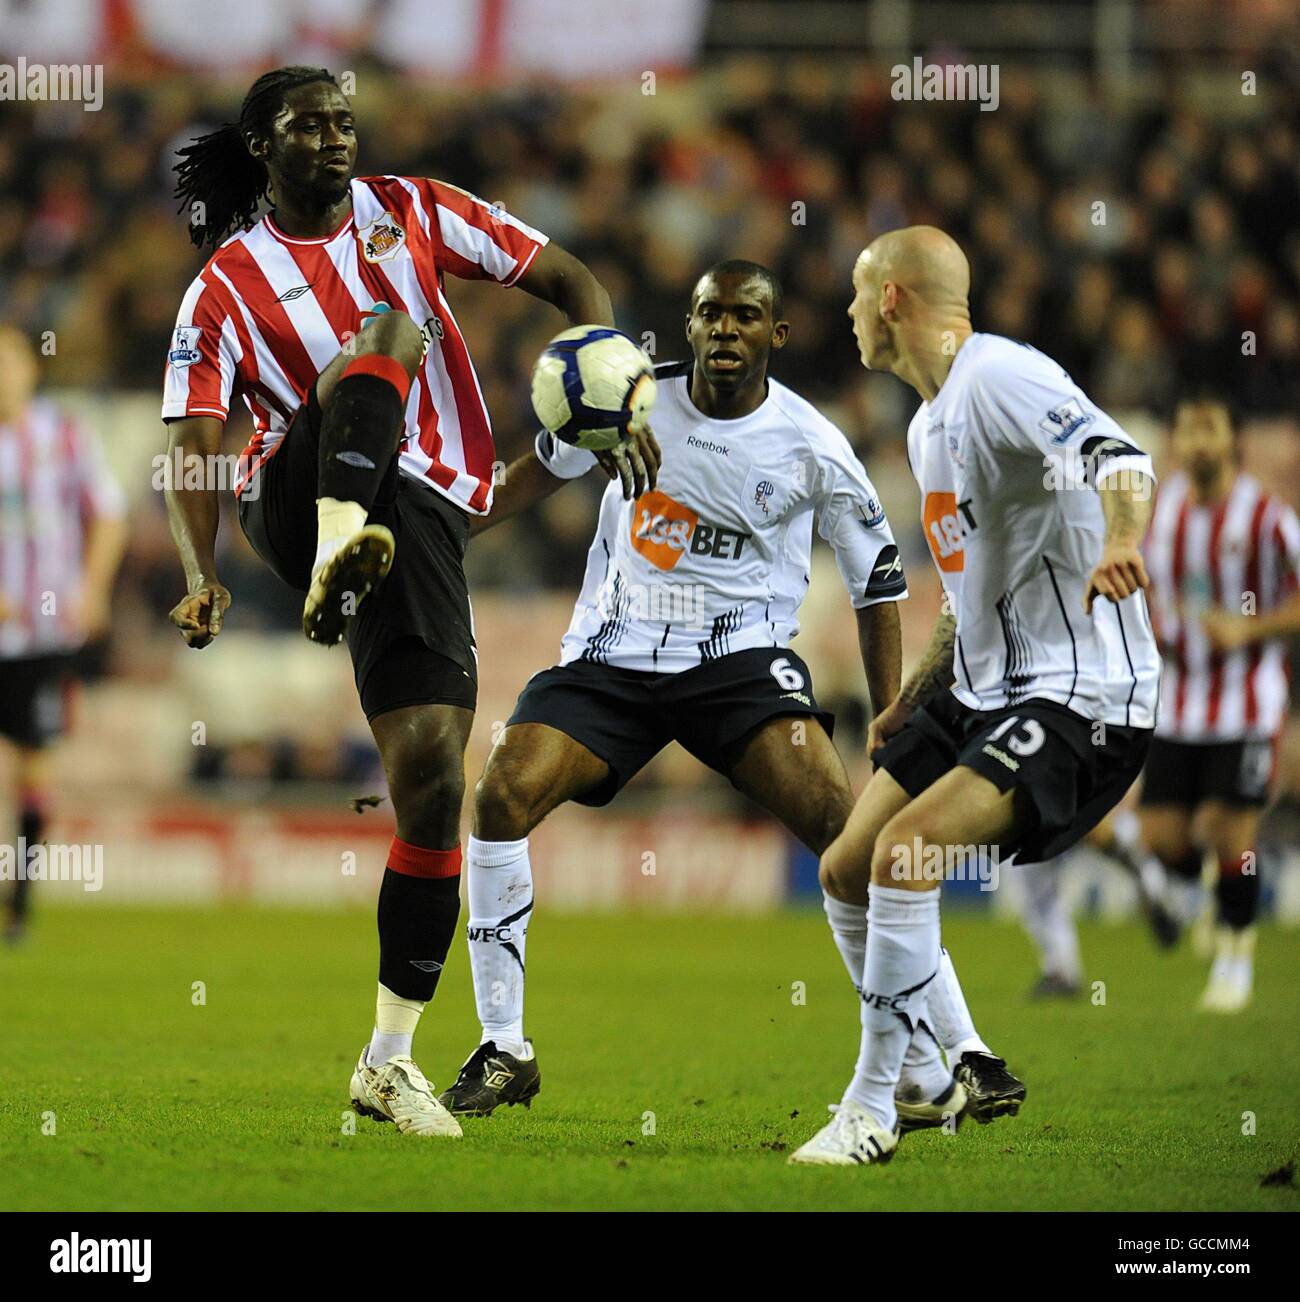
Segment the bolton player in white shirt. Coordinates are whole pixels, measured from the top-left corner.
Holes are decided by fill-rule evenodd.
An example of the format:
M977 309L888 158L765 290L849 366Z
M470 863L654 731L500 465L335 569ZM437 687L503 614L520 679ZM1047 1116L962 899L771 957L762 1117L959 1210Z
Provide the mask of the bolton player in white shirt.
M787 340L780 287L770 272L754 263L732 261L715 265L696 284L685 322L694 360L658 367L655 430L664 456L656 488L628 502L615 490L605 492L583 584L557 665L528 682L478 784L469 847L469 944L482 1039L441 1101L455 1115L486 1115L502 1104L528 1103L540 1087L540 1070L523 1026L525 946L534 898L527 837L549 812L568 800L603 807L662 747L675 740L767 810L819 855L837 837L852 807L851 784L830 739L831 717L818 709L806 664L790 649L807 586L813 527L830 543L857 614L860 645L873 707L880 709L897 695L902 660L897 602L907 594L898 552L879 499L843 434L811 405L767 375L769 356ZM967 1105L967 1092L944 1063L937 1044L969 1067L984 1118L1017 1109L1025 1089L977 1036L952 968L946 970L935 1027L918 1030L900 1082L900 1108L909 1126L935 1125ZM541 434L533 456L509 467L491 521L503 518L591 468L592 456ZM838 945L855 984L860 980L866 936L865 913L827 902Z
M862 1039L857 1067L831 1122L790 1157L794 1163L851 1165L887 1162L900 1137L895 1095L915 1025L926 1017L940 962L939 883L927 865L971 845L1030 863L1051 858L1076 842L1120 800L1141 769L1155 722L1160 664L1142 590L1148 582L1140 550L1154 484L1150 461L1050 358L1022 343L972 331L968 308L969 266L955 241L934 227L911 227L879 237L857 260L850 314L864 365L897 374L924 399L908 429L908 457L921 491L924 529L945 591L945 603L926 654L893 703L873 720L869 741L876 770L841 835L821 857L822 886L837 900L870 904L861 1007Z

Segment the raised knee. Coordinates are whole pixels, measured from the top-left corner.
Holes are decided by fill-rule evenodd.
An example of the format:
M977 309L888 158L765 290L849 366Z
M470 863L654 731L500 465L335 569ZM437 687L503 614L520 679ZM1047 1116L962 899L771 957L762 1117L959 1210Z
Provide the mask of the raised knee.
M832 898L848 903L865 904L867 900L867 889L869 882L869 864L850 852L842 837L838 837L827 846L820 859L818 872L819 882L824 892Z
M505 772L494 770L491 765L475 787L474 825L475 834L480 840L511 841L523 839L531 832L530 801L519 783L511 781Z
M465 789L463 770L460 765L454 764L391 784L391 793L397 818L405 839L413 839L418 845L437 845L449 840L454 842L458 836L460 815Z
M392 357L405 367L411 377L417 372L423 356L424 341L421 329L409 314L403 311L391 310L377 316L363 329L362 333L370 351L378 351Z
M905 810L887 822L877 837L873 850L871 868L871 879L873 883L885 886L902 886L911 852L919 837L922 844L925 840L924 830L915 818L910 817Z

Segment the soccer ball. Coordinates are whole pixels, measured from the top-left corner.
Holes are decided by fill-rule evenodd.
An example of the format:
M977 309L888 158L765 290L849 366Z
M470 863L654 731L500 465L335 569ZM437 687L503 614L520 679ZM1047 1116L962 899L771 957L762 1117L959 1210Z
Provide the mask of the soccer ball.
M560 440L591 451L609 450L625 440L629 423L644 421L655 401L656 389L651 358L630 336L612 327L585 325L563 331L548 344L533 369L530 397L536 414L543 426Z

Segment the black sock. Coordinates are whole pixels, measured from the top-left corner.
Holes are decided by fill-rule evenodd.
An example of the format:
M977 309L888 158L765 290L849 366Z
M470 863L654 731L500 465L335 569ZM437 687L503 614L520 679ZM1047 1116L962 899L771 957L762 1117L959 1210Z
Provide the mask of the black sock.
M1261 889L1258 871L1242 872L1242 864L1231 860L1227 865L1221 862L1216 890L1219 922L1235 931L1240 931L1250 926L1256 921L1259 911ZM1251 868L1256 867L1252 857Z
M37 806L24 804L20 816L20 836L22 844L29 848L44 841L45 824L44 812ZM9 905L12 918L16 921L25 921L30 909L30 882L23 872L14 879Z
M396 387L391 376L358 371L346 370L323 412L320 436L318 496L359 503L370 511L381 482L391 463L396 459L407 391ZM392 367L402 370L395 361Z
M420 877L386 868L378 902L378 926L380 942L379 982L401 998L427 1002L432 999L457 926L460 909L460 876Z
M1171 861L1162 861L1168 873L1183 880L1191 882L1197 882L1201 880L1203 856L1201 850L1193 848L1179 858Z

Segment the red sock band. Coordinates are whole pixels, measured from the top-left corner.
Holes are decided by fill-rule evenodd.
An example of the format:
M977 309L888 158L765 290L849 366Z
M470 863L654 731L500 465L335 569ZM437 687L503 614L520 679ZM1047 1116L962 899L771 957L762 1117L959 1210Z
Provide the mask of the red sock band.
M1254 856L1254 851L1248 851L1239 857L1218 857L1219 874L1221 878L1241 877L1247 875L1247 866L1251 867L1253 872Z
M411 876L429 878L445 878L457 876L461 873L462 851L459 846L449 850L439 850L416 846L394 837L387 861L387 867L396 872Z
M47 813L51 802L49 792L41 788L31 787L24 787L20 792L20 806L23 811L41 814Z
M367 375L387 381L397 390L400 399L405 402L410 386L410 378L407 374L405 367L394 358L382 353L372 353L359 356L345 366L341 380L358 375Z

